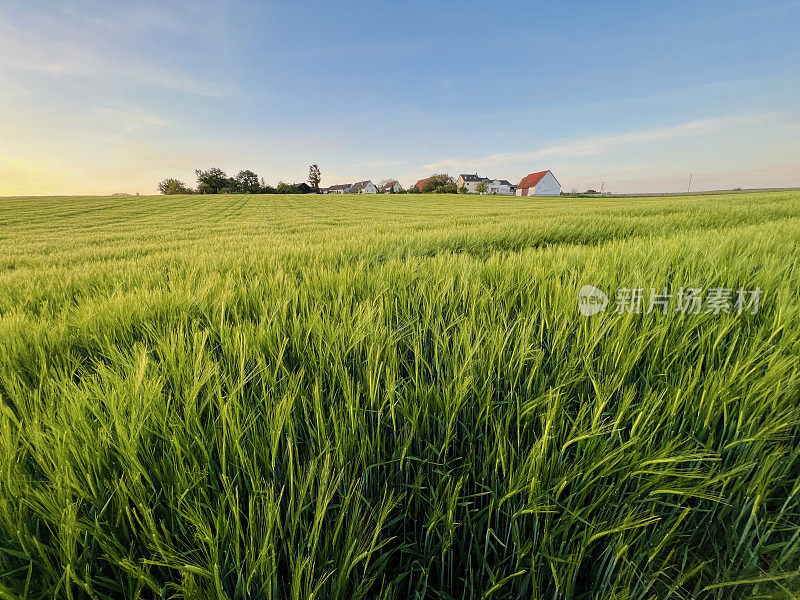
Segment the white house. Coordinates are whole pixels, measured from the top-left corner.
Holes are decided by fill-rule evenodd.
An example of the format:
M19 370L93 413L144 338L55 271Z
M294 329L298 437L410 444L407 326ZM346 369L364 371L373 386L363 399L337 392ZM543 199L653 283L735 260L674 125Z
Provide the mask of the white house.
M395 180L390 180L381 186L380 192L385 194L390 193L399 193L402 188L400 184Z
M467 193L478 193L478 186L482 183L486 185L486 189L484 193L489 194L514 195L515 186L506 180L500 179L492 179L485 177L478 176L477 174L460 174L457 180L457 188L465 188Z
M487 184L487 193L498 195L514 195L515 191L515 186L506 180L494 179Z
M321 193L326 194L342 194L346 193L351 186L351 184L343 184L337 185L327 187L320 190Z
M516 189L516 196L557 196L561 194L561 186L550 170L530 174L524 177Z
M462 187L466 188L467 193L478 193L477 186L482 182L487 184L487 191L488 189L489 179L485 177L481 177L476 174L460 174L457 180L457 186L460 190Z
M370 194L377 194L378 190L374 183L370 181L363 181L352 184L346 193L355 194L353 193Z

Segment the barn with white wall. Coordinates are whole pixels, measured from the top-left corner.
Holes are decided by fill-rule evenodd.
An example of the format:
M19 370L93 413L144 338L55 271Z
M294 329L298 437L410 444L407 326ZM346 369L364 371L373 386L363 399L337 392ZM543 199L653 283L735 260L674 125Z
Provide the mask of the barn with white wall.
M561 185L550 170L530 174L524 178L516 188L516 196L557 196L561 194Z

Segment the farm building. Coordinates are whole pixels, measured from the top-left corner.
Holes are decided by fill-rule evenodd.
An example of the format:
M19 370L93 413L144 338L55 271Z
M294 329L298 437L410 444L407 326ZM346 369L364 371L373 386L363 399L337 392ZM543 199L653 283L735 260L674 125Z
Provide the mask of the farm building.
M314 189L306 183L304 182L297 184L293 184L296 189L297 187L298 193L302 194L313 193Z
M389 180L385 184L381 186L380 192L385 194L388 193L399 193L402 188L400 184L395 180Z
M516 189L516 196L558 196L561 192L561 186L550 170L530 174L524 177Z
M355 183L347 190L347 193L353 194L357 193L364 194L377 194L378 190L374 183L368 180Z
M320 192L324 194L342 194L347 193L347 191L351 186L351 184L342 184L340 185L335 185L324 188L321 188Z

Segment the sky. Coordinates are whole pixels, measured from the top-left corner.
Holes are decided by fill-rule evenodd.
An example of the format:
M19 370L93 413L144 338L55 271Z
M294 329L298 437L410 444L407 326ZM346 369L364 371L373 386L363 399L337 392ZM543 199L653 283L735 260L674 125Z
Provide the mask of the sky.
M406 186L435 172L470 173L517 182L527 173L551 169L567 192L591 188L620 193L685 191L692 176L692 190L800 186L800 0L514 2L330 1L279 2L234 0L88 1L1 0L0 5L0 195L155 193L158 181L172 176L194 185L194 170L218 166L230 175L251 168L269 183L305 181L310 163L320 164L325 185L394 178Z

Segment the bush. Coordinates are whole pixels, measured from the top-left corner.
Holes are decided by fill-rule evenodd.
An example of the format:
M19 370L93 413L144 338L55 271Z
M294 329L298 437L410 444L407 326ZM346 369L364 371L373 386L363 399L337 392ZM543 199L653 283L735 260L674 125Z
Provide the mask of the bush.
M422 193L457 193L457 187L453 178L446 174L434 174L424 182L422 189Z
M280 181L276 189L276 193L281 194L297 194L298 190L296 186L292 184L288 184Z
M193 190L187 187L185 183L175 178L167 178L160 182L157 187L160 193L164 195L174 195L189 194L193 193Z

